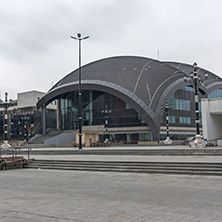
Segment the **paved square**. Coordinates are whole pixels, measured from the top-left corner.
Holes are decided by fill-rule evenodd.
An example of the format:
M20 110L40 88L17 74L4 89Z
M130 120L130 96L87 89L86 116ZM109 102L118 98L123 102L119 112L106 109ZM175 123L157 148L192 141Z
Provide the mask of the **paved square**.
M117 173L93 172L88 172L49 170L20 169L16 170L0 171L0 222L23 222L27 221L40 222L51 221L102 222L110 221L111 222L144 222L148 221L167 222L194 222L198 221L205 222L222 222L222 177L204 176L195 176L152 174Z

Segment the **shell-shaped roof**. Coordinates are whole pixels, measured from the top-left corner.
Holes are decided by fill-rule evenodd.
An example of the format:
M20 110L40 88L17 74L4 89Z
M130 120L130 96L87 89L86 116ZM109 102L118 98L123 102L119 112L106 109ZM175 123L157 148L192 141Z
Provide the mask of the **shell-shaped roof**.
M160 61L148 58L131 56L124 56L120 57L113 57L105 59L100 60L86 65L81 68L81 78L83 85L85 81L101 81L116 85L128 90L134 94L147 104L150 107L155 107L163 92L169 85L177 80L184 77L184 73L179 71L174 67L165 63L160 62ZM66 76L59 81L49 92L59 87L63 86L72 82L78 82L78 75L79 73L77 69Z
M88 89L102 91L115 95L129 104L145 119L151 128L158 128L160 124L161 106L165 104L166 99L170 97L176 90L190 83L184 81L184 76L189 75L193 70L193 66L181 63L171 62L163 62L145 57L127 56L119 56L102 59L88 64L81 67L81 81L82 89ZM37 106L41 107L46 105L63 94L71 91L78 90L79 78L79 68L64 77L52 87L44 97L38 102ZM221 78L212 73L198 67L198 75L203 77L207 71L210 77L200 87L203 92L208 93L214 89L218 88L222 88L222 83Z

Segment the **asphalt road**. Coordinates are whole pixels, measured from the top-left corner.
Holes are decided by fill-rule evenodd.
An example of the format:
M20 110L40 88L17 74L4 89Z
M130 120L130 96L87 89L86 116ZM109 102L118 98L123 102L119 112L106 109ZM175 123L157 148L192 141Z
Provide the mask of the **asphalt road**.
M88 172L48 170L18 169L16 170L0 171L0 222L24 222L28 221L37 222L71 221L78 222L155 222L194 222L198 221L205 222L222 222L222 177L206 176L163 175L161 174L144 174L101 172Z

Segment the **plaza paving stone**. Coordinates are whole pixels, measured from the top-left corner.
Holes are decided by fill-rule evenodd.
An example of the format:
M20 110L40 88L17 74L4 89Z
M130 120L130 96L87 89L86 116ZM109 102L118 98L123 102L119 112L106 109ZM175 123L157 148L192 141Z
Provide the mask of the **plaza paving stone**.
M0 171L0 222L24 222L28 221L39 222L69 221L80 222L142 222L194 222L198 221L205 222L222 222L222 177L206 176L171 175L157 174L145 174L102 172L86 172L53 170L49 170L17 169L18 170L6 170Z

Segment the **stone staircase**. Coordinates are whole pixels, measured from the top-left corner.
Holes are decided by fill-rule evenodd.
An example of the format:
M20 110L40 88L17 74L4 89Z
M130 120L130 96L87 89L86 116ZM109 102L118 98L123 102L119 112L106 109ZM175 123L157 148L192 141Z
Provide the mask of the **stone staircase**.
M173 174L178 174L199 175L222 176L222 163L210 163L200 162L196 163L190 162L139 162L117 161L81 161L59 160L31 160L27 167L27 168L38 169L63 170L89 171L115 172L138 173L150 173Z
M44 141L51 138L56 136L62 133L63 133L63 131L57 130L52 130L48 131L47 135L43 136L42 134L38 134L35 139L34 137L32 141L32 139L30 140L30 144L44 144Z
M163 156L222 156L222 149L213 148L195 149L188 148L172 149L163 148L161 149L127 149L122 148L110 149L111 148L105 149L107 148L99 149L85 149L79 150L75 148L66 150L67 149L53 150L47 150L49 149L44 150L44 148L40 150L35 150L35 148L33 148L29 154L33 155L126 155L143 156L148 155L158 156L156 155ZM27 150L23 149L18 149L18 154L25 155L27 154Z

